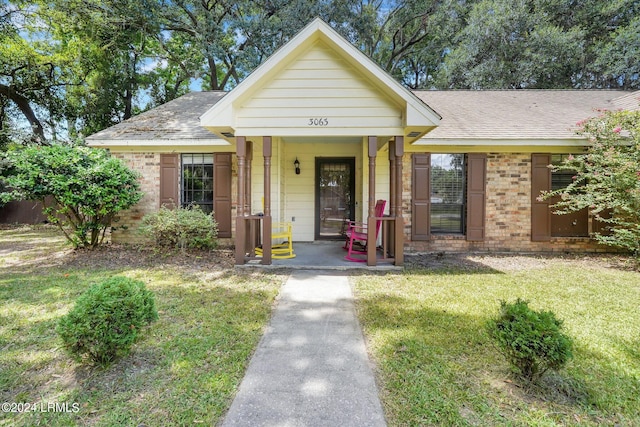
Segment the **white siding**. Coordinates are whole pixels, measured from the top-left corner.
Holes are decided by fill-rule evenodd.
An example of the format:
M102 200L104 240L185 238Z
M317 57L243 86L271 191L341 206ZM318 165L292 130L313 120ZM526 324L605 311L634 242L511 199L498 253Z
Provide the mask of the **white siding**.
M317 42L313 47L295 59L275 78L253 92L251 98L241 102L237 109L236 126L251 135L250 129L255 129L257 134L298 135L371 135L373 130L401 129L403 124L402 107L394 103L370 82L355 71L353 67L322 42ZM319 124L309 121L313 119L323 119Z
M361 150L361 143L344 143L334 140L332 142L322 143L307 143L289 142L284 144L282 160L284 199L284 215L283 220L291 222L294 217L293 228L293 241L313 241L315 236L315 199L316 195L315 178L315 157L356 157L356 194L360 194L360 187L359 182L361 178L358 173L358 165L362 163L358 157ZM297 156L301 171L300 175L295 174L293 163Z

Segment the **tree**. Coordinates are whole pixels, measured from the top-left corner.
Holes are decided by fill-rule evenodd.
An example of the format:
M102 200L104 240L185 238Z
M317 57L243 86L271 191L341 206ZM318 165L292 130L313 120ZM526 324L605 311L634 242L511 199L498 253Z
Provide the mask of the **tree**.
M565 188L543 193L543 200L559 195L560 201L553 205L556 214L565 214L588 208L596 221L605 226L603 231L593 233L593 237L600 243L631 251L636 257L640 257L640 111L603 111L600 116L582 122L580 133L589 139L591 143L586 154L568 157L564 163L553 169L575 171L574 180Z
M106 231L110 228L117 213L132 206L142 198L137 173L131 170L120 160L113 157L105 150L76 145L53 144L49 146L32 145L18 148L8 152L7 157L11 171L8 177L4 178L5 184L10 190L2 193L2 200L39 200L44 206L44 212L50 222L57 225L75 248L94 248L104 241Z
M464 28L456 35L455 46L445 59L440 78L444 87L455 88L482 89L561 88L572 88L575 71L579 68L584 47L584 35L579 26L566 27L559 24L558 15L564 10L561 6L569 0L558 0L554 2L521 0L481 0L473 5Z

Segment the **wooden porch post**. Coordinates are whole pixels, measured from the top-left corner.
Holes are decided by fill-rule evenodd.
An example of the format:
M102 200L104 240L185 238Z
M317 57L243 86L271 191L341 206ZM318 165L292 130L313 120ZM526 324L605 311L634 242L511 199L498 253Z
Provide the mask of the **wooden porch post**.
M396 178L395 144L395 139L390 141L389 142L389 164L390 184L389 191L390 207L389 211L390 217L395 217L396 211ZM388 246L394 257L395 255L395 228L389 228L387 237L388 239Z
M369 179L368 212L367 229L368 233L367 240L367 266L376 266L376 231L375 208L376 201L375 190L376 157L377 153L377 137L373 136L368 136Z
M404 261L404 230L402 206L403 180L403 163L402 163L404 151L404 136L395 136L395 161L396 165L395 170L395 191L392 195L395 193L395 212L391 213L395 218L394 249L395 266L396 265L402 266Z
M241 265L245 264L245 246L246 238L245 221L244 216L246 183L245 182L245 171L246 143L246 138L242 136L238 136L236 139L236 151L238 167L237 200L236 230L235 243L235 261L236 265Z
M253 141L246 141L245 169L245 196L244 213L250 215L251 213L251 204L252 200L251 193L251 173L253 157Z
M272 242L271 238L272 228L271 203L271 180L270 182L271 173L272 138L266 135L263 139L264 175L264 204L262 238L262 246L263 250L262 265L270 265L272 262Z
M251 215L251 173L253 153L253 145L252 141L246 141L244 164L244 197L243 212L245 216ZM253 257L253 249L256 244L255 222L247 222L245 218L244 225L245 240L244 247L245 253L249 252Z

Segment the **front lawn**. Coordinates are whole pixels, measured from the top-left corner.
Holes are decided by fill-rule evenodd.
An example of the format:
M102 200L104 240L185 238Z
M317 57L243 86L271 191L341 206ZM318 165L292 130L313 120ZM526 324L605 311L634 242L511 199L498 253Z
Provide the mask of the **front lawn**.
M91 252L70 250L56 230L44 226L0 229L0 402L14 403L0 412L0 426L68 425L124 426L215 425L228 409L251 356L270 317L274 299L286 276L276 274L233 270L231 256L223 251L193 255L163 255L123 247ZM130 356L105 369L78 364L65 354L55 330L56 321L69 310L80 293L90 285L116 274L142 280L155 295L159 318L147 331Z
M57 426L115 426L216 425L225 414L269 317L275 296L287 276L276 272L234 271L230 252L168 255L122 247L93 251L71 251L55 229L42 227L0 228L0 401L21 404L22 413L0 411L0 426L52 425ZM625 269L617 257L589 257L552 258L447 255L407 259L415 266L402 273L354 274L357 307L377 371L382 400L390 426L455 425L601 425L640 426L640 273ZM155 293L160 318L134 347L130 356L105 369L84 366L67 357L54 330L58 318L67 312L83 289L116 273L141 280ZM558 375L549 375L540 386L525 387L511 376L507 365L485 333L485 321L496 314L501 300L512 301L519 297L530 301L531 308L553 310L565 323L566 332L575 339L574 359Z
M403 274L361 275L354 278L358 310L370 350L376 364L383 403L390 426L459 425L530 425L543 426L566 425L603 425L640 426L640 274L621 267L619 259L610 257L535 258L531 257L444 256L430 263L430 269L413 268ZM497 313L501 300L512 301L519 297L528 300L533 309L553 310L564 321L565 331L574 338L574 359L558 375L549 375L540 385L526 387L513 378L506 363L485 332L485 322Z

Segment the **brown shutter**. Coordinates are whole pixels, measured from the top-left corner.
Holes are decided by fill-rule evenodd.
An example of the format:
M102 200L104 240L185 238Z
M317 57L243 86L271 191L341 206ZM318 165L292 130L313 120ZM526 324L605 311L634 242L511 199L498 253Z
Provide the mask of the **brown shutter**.
M531 241L549 241L551 236L551 211L549 207L550 202L548 200L542 201L537 200L541 191L547 191L551 189L551 171L548 166L551 162L551 158L550 154L532 154L532 180L531 184L532 188L531 231Z
M232 203L231 192L232 168L231 163L232 157L231 153L214 153L214 197L213 206L215 218L218 225L218 236L224 238L229 238L232 236L231 229L232 231L231 204Z
M485 210L486 188L486 166L487 156L483 153L468 154L467 161L467 224L466 237L468 241L483 241L485 237Z
M160 188L159 205L173 208L179 205L179 182L180 162L179 155L174 153L168 154L160 154Z
M412 200L411 204L412 212L412 241L426 240L430 239L430 153L417 153L412 155Z
M596 232L602 235L611 235L611 231L607 228L611 225L609 223L596 220L595 215L592 219L592 232ZM610 219L612 216L612 209L608 209L601 212L599 216L606 219Z

